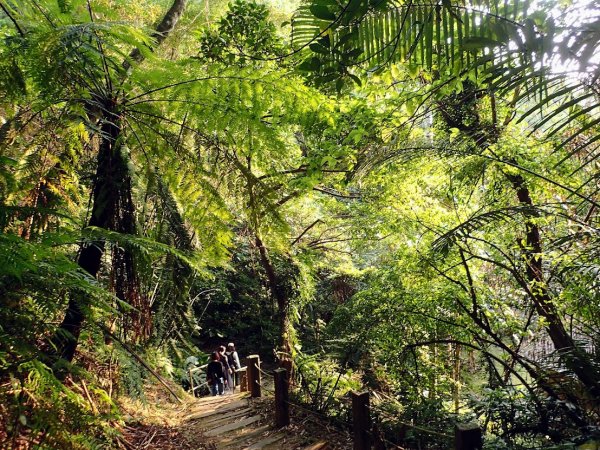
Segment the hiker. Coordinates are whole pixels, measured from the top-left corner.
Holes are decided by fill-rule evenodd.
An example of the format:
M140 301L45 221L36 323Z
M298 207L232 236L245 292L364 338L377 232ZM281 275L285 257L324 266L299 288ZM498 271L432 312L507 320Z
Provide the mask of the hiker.
M213 352L211 355L211 360L207 367L206 377L207 375L207 381L210 386L211 392L213 396L219 395L223 395L224 389L224 385L223 387L225 377L223 365L220 360L220 356L218 352Z
M232 376L233 370L229 363L229 361L225 353L226 351L226 347L222 345L219 348L219 353L220 359L223 365L225 370L226 380L227 387L230 393L233 393L233 389L234 389Z
M233 378L233 387L239 385L239 378L236 370L240 370L241 366L238 354L235 348L234 343L227 343L227 350L225 353L227 359L230 367L233 371L232 380Z

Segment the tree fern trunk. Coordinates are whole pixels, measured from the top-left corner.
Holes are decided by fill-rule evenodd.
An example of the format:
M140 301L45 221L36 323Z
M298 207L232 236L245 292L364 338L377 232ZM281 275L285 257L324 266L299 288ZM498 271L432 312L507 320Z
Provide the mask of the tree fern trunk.
M154 38L157 45L160 45L173 30L184 12L188 0L174 0L171 7L157 26L155 31L152 35ZM130 59L136 62L140 62L145 58L137 47L129 55ZM122 64L125 69L129 69L131 65L130 61L126 61Z
M104 122L101 129L101 142L99 147L97 168L92 198L92 209L88 225L111 230L115 230L115 217L118 209L119 183L123 180L117 180L123 169L123 161L117 147L120 134L119 117L115 115L111 119ZM56 356L72 362L85 317L84 310L82 306L85 302L84 294L74 294L70 297L65 316L52 341ZM101 264L104 251L104 242L98 241L83 245L78 256L78 265L93 277L97 277Z

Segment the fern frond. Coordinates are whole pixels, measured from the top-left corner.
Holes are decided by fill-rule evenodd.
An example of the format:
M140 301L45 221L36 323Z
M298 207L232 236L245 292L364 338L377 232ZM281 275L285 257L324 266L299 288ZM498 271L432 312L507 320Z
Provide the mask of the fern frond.
M489 211L475 215L441 235L433 242L432 247L433 251L442 255L446 256L457 241L464 239L468 239L472 232L482 230L491 225L500 222L510 222L524 217L529 219L548 214L547 209L538 206L520 205Z

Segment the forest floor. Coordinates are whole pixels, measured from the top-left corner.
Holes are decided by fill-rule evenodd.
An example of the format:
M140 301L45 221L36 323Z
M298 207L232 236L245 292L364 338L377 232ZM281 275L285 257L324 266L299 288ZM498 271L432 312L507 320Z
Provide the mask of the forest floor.
M286 449L335 450L352 448L352 442L349 434L330 425L322 419L295 408L291 408L291 424L285 428L275 429L273 425L273 397L267 393L263 398L251 399L247 393L228 394L218 397L207 397L195 398L185 393L181 396L182 404L175 400L173 396L156 386L149 386L146 392L146 401L124 401L122 405L125 422L119 442L120 447L125 450L142 449L188 450L239 449Z

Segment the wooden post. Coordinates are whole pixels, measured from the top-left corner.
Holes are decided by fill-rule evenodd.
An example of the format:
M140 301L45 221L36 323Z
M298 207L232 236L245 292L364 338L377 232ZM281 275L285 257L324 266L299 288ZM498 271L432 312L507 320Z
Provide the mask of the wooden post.
M240 372L240 392L246 392L248 391L247 382L247 369Z
M457 424L455 428L455 450L481 450L483 446L482 431L477 423L469 423L465 424Z
M275 426L278 428L286 426L290 424L289 409L289 382L287 370L283 368L279 368L274 371L275 395Z
M189 379L190 383L190 387L192 395L195 396L194 389L194 383L192 371L192 370L191 366L188 370Z
M246 360L247 370L247 378L248 390L253 398L261 397L261 386L260 384L261 380L260 373L259 369L260 365L259 355L249 355Z
M360 393L352 392L352 410L353 420L354 450L370 450L371 446L370 432L371 428L369 392L364 392Z
M379 429L377 425L373 425L372 434L372 445L374 450L386 450L386 446L383 437L382 433Z

